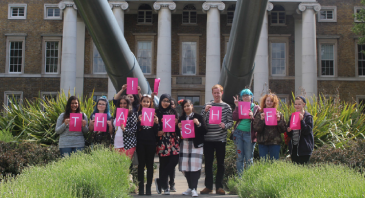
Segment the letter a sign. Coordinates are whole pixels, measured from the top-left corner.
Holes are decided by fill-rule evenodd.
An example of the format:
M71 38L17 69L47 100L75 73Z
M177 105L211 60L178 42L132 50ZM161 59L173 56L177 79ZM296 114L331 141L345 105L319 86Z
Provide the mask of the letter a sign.
M127 120L128 116L128 114L129 110L124 108L117 108L116 122L116 126L121 126L123 124L125 128Z
M222 107L214 106L213 105L210 109L209 122L209 124L219 124L221 123L222 115Z
M175 132L175 115L163 115L163 131L166 132Z
M151 126L152 128L154 121L154 117L155 109L153 108L143 108L142 111L141 126Z
M69 131L77 132L81 132L82 126L82 113L70 113L70 120L69 127Z
M181 132L182 130L182 136L184 139L189 138L195 138L195 134L194 121L192 120L183 120L181 121L182 127Z

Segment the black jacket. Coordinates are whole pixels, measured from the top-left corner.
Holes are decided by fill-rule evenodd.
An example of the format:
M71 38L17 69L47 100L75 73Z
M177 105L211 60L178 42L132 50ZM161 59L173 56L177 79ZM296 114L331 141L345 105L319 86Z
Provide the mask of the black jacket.
M314 144L313 127L313 116L307 112L305 112L304 115L303 120L301 120L301 130L299 131L300 137L300 138L296 155L299 156L307 155L311 155L314 148ZM292 143L292 140L290 140L289 145L289 149L291 156L292 154L293 147ZM287 135L292 138L293 134L293 131L289 132L287 132ZM289 122L288 127L290 127L290 123L291 115L289 118Z
M138 120L137 125L137 145L139 144L152 145L156 145L157 138L156 137L158 132L159 126L159 124L154 123L153 127L147 127L141 126L141 121ZM138 116L141 115L141 112L138 112Z
M194 126L195 134L195 138L189 138L193 140L194 146L196 148L198 148L203 147L204 141L204 136L207 132L206 125L204 120L202 116L198 114L194 113L194 115L188 119L190 120L194 120L192 119L197 118L198 120L201 124L201 125L199 128L195 123ZM186 117L184 116L180 116L178 123L181 123L182 120L186 120Z

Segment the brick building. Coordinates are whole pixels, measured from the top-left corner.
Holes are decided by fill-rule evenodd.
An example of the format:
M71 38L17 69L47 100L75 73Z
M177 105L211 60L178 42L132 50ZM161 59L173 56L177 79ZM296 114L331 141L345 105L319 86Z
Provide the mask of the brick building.
M365 100L365 57L358 52L365 49L365 45L357 45L357 36L350 31L355 21L352 15L363 6L358 0L270 0L257 53L253 84L256 99L269 88L283 100L288 101L292 92L299 93L303 86L306 92L317 94L335 95L338 91L342 100L351 101ZM80 95L90 95L94 90L96 96L107 95L111 96L115 90L110 86L103 62L82 19L72 1L48 0L6 0L0 2L0 103L8 104L9 98L28 99L40 96L55 96L62 88L62 82L71 75L62 69L69 67L69 61L74 60L74 71L72 77L75 83L75 92ZM181 0L167 3L174 4L175 8L169 10L171 14L171 76L164 76L172 79L170 92L174 98L191 98L195 104L203 104L210 98L206 98L205 91L210 92L206 87L206 77L207 47L207 13L214 9L219 9L220 41L214 41L220 45L220 66L226 53L236 1L225 1L215 2L207 9L203 9L203 4L212 2ZM157 73L157 63L159 10L154 7L155 1L108 1L117 19L131 50L135 55L151 86L155 77L160 77ZM307 56L305 50L307 35L315 35L312 39L315 44L308 56L314 64L309 65L311 74L306 73L308 62L304 61ZM74 12L75 34L64 33L65 26L70 22L65 21L65 17L72 17ZM71 54L64 51L69 45L66 41L66 35L75 41L76 47ZM314 31L305 27L309 19ZM312 18L304 18L306 13L314 13ZM308 82L315 88L306 88ZM310 78L301 79L308 74Z

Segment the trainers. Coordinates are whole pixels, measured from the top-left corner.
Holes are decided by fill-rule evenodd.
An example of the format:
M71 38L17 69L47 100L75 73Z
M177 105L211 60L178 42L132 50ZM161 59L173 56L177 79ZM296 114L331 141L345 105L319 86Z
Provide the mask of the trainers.
M192 189L188 188L185 192L182 193L182 195L191 195L192 193Z
M170 185L170 192L176 192L176 190L175 185Z
M196 190L194 188L191 192L192 197L198 197L198 194Z
M221 188L220 188L216 190L216 194L223 195L225 195L225 191Z
M201 192L200 190L200 194L208 194L212 192L212 190L208 188L204 188Z
M159 185L159 179L157 178L155 178L155 180L156 192L159 194L161 194L161 187Z
M170 195L170 193L169 188L165 188L167 189L164 189L164 195Z

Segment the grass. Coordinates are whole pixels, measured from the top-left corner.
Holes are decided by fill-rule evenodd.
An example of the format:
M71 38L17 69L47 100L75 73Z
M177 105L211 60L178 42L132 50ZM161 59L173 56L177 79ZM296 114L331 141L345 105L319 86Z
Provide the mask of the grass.
M97 148L86 155L84 152L79 152L68 157L62 159L57 162L44 166L31 167L15 178L11 177L3 178L5 182L0 183L0 197L64 197L68 198L81 197L129 197L129 182L128 180L130 161L126 156L122 156L117 153L104 148Z
M232 178L228 184L230 188L237 191L240 197L364 197L365 180L364 176L345 166L324 164L304 166L295 165L291 162L279 161L273 162L258 162L243 174L242 179Z

